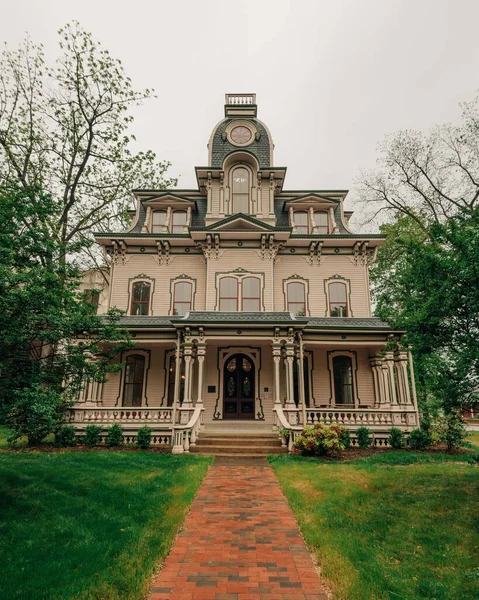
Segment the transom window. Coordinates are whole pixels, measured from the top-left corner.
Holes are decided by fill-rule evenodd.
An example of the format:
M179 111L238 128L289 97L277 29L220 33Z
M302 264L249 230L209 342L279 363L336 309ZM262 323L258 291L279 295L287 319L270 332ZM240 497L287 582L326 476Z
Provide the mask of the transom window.
M239 213L249 213L249 201L250 179L249 171L243 167L236 167L232 172L232 208L231 210L232 214Z
M185 281L179 281L174 284L173 295L173 314L183 316L187 312L191 310L192 298L192 291L193 287L191 282Z
M123 406L142 406L143 388L145 365L145 359L144 355L134 354L129 356L126 358L125 371L125 378L123 394Z
M132 284L132 297L130 311L130 315L143 316L149 314L151 283L143 281L139 281Z
M287 299L287 311L291 312L295 315L306 315L305 292L305 284L301 282L289 282L286 287Z
M329 284L329 316L334 317L348 317L347 291L347 287L345 283L339 282L333 282Z
M352 368L352 361L349 356L342 355L333 357L333 374L334 380L335 404L354 405L353 383Z
M238 311L249 312L257 312L261 311L261 282L260 278L251 276L240 279L233 277L221 277L219 285L219 310L223 312L234 312Z
M163 210L157 210L152 212L152 233L159 233L164 231L164 227L166 224L167 212Z

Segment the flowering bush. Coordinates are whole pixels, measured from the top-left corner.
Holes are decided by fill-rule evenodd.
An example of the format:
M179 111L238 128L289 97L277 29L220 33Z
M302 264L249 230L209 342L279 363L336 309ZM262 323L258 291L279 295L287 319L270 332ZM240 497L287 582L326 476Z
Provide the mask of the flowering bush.
M297 437L294 444L294 448L296 452L306 455L320 455L335 454L341 452L345 447L345 443L347 439L347 430L343 427L339 425L335 425L327 426L320 423L317 423L312 426L306 427L301 435Z

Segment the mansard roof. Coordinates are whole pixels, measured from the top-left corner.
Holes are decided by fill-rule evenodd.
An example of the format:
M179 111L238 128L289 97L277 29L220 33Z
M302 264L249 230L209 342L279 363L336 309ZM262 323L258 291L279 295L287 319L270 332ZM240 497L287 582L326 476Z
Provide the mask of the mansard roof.
M287 226L283 227L274 227L250 215L242 213L236 213L205 227L191 227L191 230L195 231L202 230L206 231L237 230L255 230L257 231L272 232L280 230L291 231L291 227Z

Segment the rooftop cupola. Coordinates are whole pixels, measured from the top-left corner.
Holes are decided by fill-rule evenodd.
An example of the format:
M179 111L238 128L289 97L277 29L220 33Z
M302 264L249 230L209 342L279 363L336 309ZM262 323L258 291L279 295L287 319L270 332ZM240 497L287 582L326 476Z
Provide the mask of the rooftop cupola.
M273 167L273 143L269 129L257 117L256 94L246 93L227 93L225 97L225 117L214 128L208 144L209 155L208 166L215 168L224 169L225 162L231 155L238 154L238 160L242 160L240 154L249 155L259 169Z

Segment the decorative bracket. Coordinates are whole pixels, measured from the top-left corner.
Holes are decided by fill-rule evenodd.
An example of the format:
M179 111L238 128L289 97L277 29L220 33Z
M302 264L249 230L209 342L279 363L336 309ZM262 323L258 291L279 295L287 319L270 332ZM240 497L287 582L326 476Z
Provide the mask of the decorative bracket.
M128 249L126 243L122 240L113 240L112 243L113 250L112 257L112 262L115 264L120 264L124 265L127 261L127 251Z
M170 245L168 241L164 240L157 240L156 245L157 243L157 253L156 262L160 266L164 264L166 265L170 264L171 260L170 251Z
M220 237L218 233L213 234L207 234L205 242L199 242L195 245L200 249L201 249L205 257L205 260L209 260L213 258L217 260L220 258L220 252L221 246Z
M323 241L312 241L309 247L309 257L306 259L310 266L312 267L316 265L318 267L322 265L324 261L324 256L322 255L322 251Z
M352 262L357 266L361 265L366 266L371 264L375 261L377 249L375 248L368 248L369 242L365 241L364 242L358 241L353 245L353 257Z

